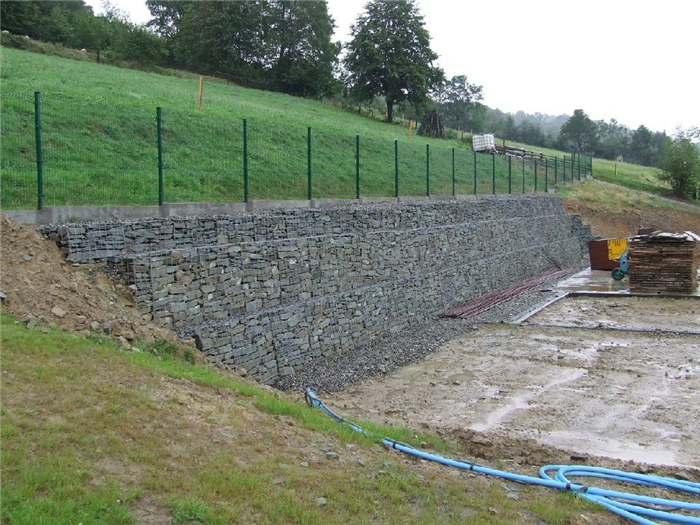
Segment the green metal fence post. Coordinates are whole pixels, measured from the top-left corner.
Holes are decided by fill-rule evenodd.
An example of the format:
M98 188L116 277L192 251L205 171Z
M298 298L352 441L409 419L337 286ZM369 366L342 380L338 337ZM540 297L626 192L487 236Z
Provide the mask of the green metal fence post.
M395 168L395 197L398 198L399 196L399 167L398 144L398 140L395 140L394 146Z
M510 155L508 158L508 194L512 194L512 158Z
M577 157L578 161L578 180L581 181L581 162L580 155L579 153Z
M429 197L430 195L430 151L429 144L426 144L426 196Z
M566 183L566 156L563 156L563 182Z
M455 168L455 148L452 148L452 196L456 196L456 187Z
M593 171L592 156L590 156L589 161L589 173L592 178L593 176Z
M35 118L35 130L36 154L37 176L37 209L41 210L43 208L44 200L43 175L43 163L42 140L41 107L40 92L34 92Z
M535 159L534 164L534 193L537 193L538 183L537 162Z
M558 182L558 174L557 170L558 170L557 162L557 158L555 155L554 160L554 181L555 187L557 186Z
M571 178L572 184L575 180L575 169L574 171L575 165L575 155L573 152L571 155Z
M474 179L474 195L477 195L477 156L476 151L473 151L473 155Z
M522 192L524 195L525 191L525 159L526 158L522 157Z
M164 203L164 191L163 168L163 158L162 135L162 108L157 106L157 137L158 159L158 202L161 207Z
M307 129L307 196L308 200L312 200L312 136L312 130L310 126Z
M360 189L360 136L359 133L356 137L356 152L355 150L356 156L356 178L355 182L356 190L356 199L360 199L361 190Z
M243 176L244 202L248 202L249 198L249 184L248 161L248 144L247 123L247 119L243 119Z
M496 193L496 180L495 161L496 155L492 153L492 194L495 195Z
M546 194L548 191L548 160L549 159L545 158L545 188L544 190Z

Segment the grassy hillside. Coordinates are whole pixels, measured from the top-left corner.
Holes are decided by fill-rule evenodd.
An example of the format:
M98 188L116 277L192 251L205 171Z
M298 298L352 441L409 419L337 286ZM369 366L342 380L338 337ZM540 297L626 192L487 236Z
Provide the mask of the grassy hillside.
M6 208L32 208L36 203L33 91L41 91L42 103L45 205L90 204L152 204L157 202L156 106L162 106L165 197L166 202L235 201L243 200L242 121L247 118L250 198L307 198L307 128L312 127L312 158L313 196L318 197L354 198L356 135L360 135L361 196L393 196L395 175L394 140L398 140L400 193L405 196L426 194L426 145L430 145L430 190L433 195L452 193L452 148L455 148L456 193L474 193L474 153L459 141L438 141L415 136L409 141L407 129L357 115L318 102L206 80L202 111L197 111L197 78L178 78L2 48L2 205ZM492 193L493 158L489 155L476 155L478 193ZM508 192L508 160L502 157L495 157L496 192ZM523 166L514 160L513 191L523 191ZM534 191L535 179L531 164L524 165L525 191ZM538 191L544 188L544 171L539 167Z
M634 189L654 193L660 195L666 195L671 193L671 189L668 184L658 179L659 169L629 163L612 161L598 158L594 158L593 165L593 172L595 178ZM561 156L562 152L546 148L535 147L515 142L507 141L508 145L534 150L548 155Z
M150 346L138 344L142 353L122 351L108 339L80 337L48 329L28 329L4 315L1 330L3 374L2 419L2 523L22 524L74 524L187 523L205 525L236 523L400 523L559 524L574 523L584 513L596 523L620 523L611 514L569 496L544 489L515 485L408 460L343 427L306 405L206 366L191 364L172 357L162 346L158 358ZM444 449L439 440L407 430L362 423L367 429L402 440Z
M249 199L306 199L308 188L308 127L312 130L312 193L313 197L354 198L356 190L356 135L360 136L360 190L362 196L394 196L395 187L395 141L398 141L399 194L404 195L426 195L426 145L430 145L430 194L452 193L452 148L454 152L455 192L464 194L493 192L493 170L497 194L509 192L509 159L476 154L460 141L427 139L409 134L405 125L391 125L325 104L276 93L247 89L209 78L205 81L202 112L196 109L198 80L193 74L163 70L156 74L3 47L1 76L2 186L1 204L3 208L33 208L36 204L36 156L34 136L34 91L41 91L42 103L44 191L46 205L127 204L154 204L158 202L158 167L155 107L162 106L164 197L166 202L243 201L243 119L248 119ZM594 172L597 178L662 195L669 189L655 178L656 170L629 164L613 162L595 159ZM513 158L510 174L512 192L535 192L534 165ZM544 166L537 166L537 191L544 190ZM517 144L562 159L565 153ZM551 163L548 172L548 187L554 180ZM560 161L558 179L563 179Z

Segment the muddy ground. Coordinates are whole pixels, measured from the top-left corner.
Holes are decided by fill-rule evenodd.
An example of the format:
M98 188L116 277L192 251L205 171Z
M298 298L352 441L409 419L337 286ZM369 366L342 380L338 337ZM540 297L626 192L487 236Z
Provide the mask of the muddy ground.
M529 463L566 456L599 457L684 468L700 468L700 335L632 331L636 327L687 328L690 322L697 330L700 301L653 298L600 298L564 298L530 319L532 326L503 324L481 325L469 334L445 344L440 351L420 363L398 369L383 378L366 381L328 398L329 404L347 415L434 429L443 434L462 436L466 441L501 450L515 449L509 456L516 462ZM568 316L573 327L535 325L557 323ZM519 458L516 450L520 447L533 457Z
M626 296L622 295L618 297L609 297L604 299L592 297L568 297L552 304L524 322L529 325L540 325L591 328L608 328L620 330L661 331L688 333L700 336L700 301L696 298L667 298Z

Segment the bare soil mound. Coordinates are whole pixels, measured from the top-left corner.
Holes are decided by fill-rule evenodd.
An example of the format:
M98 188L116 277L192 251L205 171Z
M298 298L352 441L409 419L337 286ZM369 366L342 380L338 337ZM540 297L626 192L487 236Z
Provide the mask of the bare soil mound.
M34 230L33 225L20 225L4 215L0 215L0 232L2 239L0 246L0 288L6 297L3 303L3 310L31 326L55 325L62 330L77 332L86 336L98 333L107 333L119 339L123 346L128 347L136 340L151 342L157 339L176 341L175 336L167 330L156 326L140 315L135 307L128 288L115 282L103 273L101 265L80 265L68 263L54 242L44 238Z
M673 232L688 231L700 232L700 214L668 208L646 208L642 209L626 206L622 202L619 206L613 207L598 205L593 205L579 201L564 199L564 208L567 213L582 215L584 223L591 225L593 233L602 237L611 238L626 237L637 234L638 230L642 228L652 228L657 230Z

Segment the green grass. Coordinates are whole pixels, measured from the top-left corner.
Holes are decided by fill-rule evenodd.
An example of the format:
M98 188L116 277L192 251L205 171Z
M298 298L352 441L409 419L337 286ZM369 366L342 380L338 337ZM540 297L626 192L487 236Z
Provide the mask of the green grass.
M671 189L669 185L658 178L660 171L659 169L642 166L621 162L617 162L601 159L597 159L595 165L595 177L602 180L627 187L631 189L639 190L652 193L659 195L671 195Z
M203 111L196 111L197 75L155 67L150 72L138 71L135 64L98 65L91 54L13 36L27 51L2 47L2 84L1 109L2 154L0 206L6 209L26 209L36 207L36 162L33 91L42 92L44 205L150 205L158 203L158 171L155 107L163 107L164 198L166 202L239 202L244 199L242 119L248 120L249 199L307 199L307 128L312 127L312 195L316 198L355 198L356 187L355 135L360 135L360 190L363 197L393 196L395 191L394 140L398 142L399 194L417 196L426 195L426 144L430 145L430 194L452 194L452 147L455 151L455 192L461 194L508 193L530 193L544 190L544 165L537 166L537 184L533 164L514 159L511 167L507 158L476 155L459 140L433 140L413 135L410 141L404 121L391 125L331 105L276 93L247 89L210 77L205 82ZM658 170L630 164L594 159L594 177L654 194L669 194L669 187L657 178ZM508 142L514 145L563 159L563 152ZM554 183L554 166L549 165L547 187ZM557 178L562 181L562 166L559 162Z
M584 512L595 518L608 515L573 498L563 499L554 492L520 486L520 501L511 500L499 482L484 477L450 476L442 469L427 469L419 463L404 462L398 455L376 446L376 440L351 431L306 405L254 384L238 380L211 367L189 363L166 351L155 357L147 344L141 353L125 352L107 338L88 339L57 331L30 330L3 315L1 329L3 375L1 460L3 465L2 510L4 524L131 524L139 517L163 515L163 522L217 525L231 523L463 523L504 524L513 522L564 524ZM454 446L411 430L359 422L369 430L415 444L424 440L457 456ZM329 446L346 458L354 450L365 462L322 460L307 467L298 460ZM319 496L328 500L325 506L316 505Z
M360 136L360 184L362 196L393 196L395 172L394 141L398 141L399 189L401 195L426 195L426 145L430 146L430 194L452 194L452 147L455 151L455 191L461 194L474 193L474 167L476 159L476 190L480 195L493 192L493 158L489 155L476 155L459 140L433 140L414 135L409 142L407 128L388 124L315 101L240 87L209 79L205 82L203 111L196 110L198 80L192 74L182 79L3 47L2 52L2 208L33 208L36 203L36 154L34 140L34 91L41 92L44 185L45 205L156 204L158 200L158 172L156 128L156 107L161 106L165 202L239 202L243 200L243 119L247 120L249 171L249 199L305 199L307 195L307 128L312 127L312 162L313 196L317 198L355 198L356 135ZM495 157L496 193L508 193L508 159ZM523 192L523 165L514 160L512 170L512 192ZM524 191L530 193L536 188L532 164L524 165ZM544 190L544 168L539 165L538 191Z
M645 191L659 195L668 195L672 192L669 186L658 178L660 169L622 162L617 162L598 158L594 158L593 163L594 178L602 180L637 190ZM555 156L562 156L561 152L547 148L535 147L515 142L507 141L508 145L540 152L546 155Z
M622 206L626 209L633 208L642 210L652 208L665 209L700 215L700 207L685 206L666 199L659 199L655 195L633 190L627 187L621 186L616 187L593 180L589 180L576 185L559 188L555 193L559 196L598 207L602 206L611 209Z

